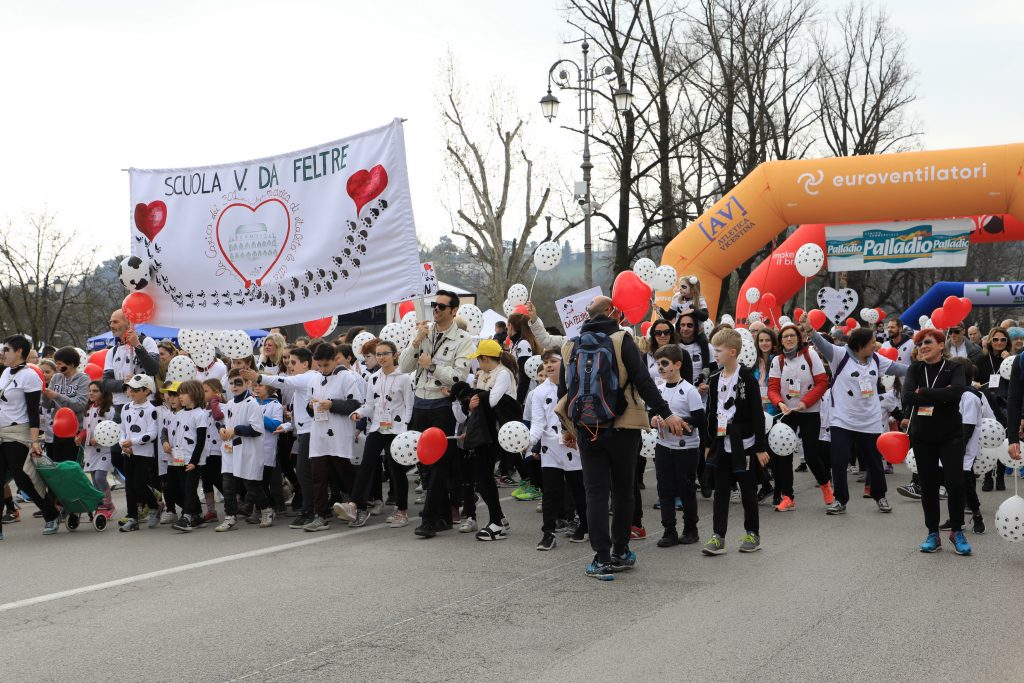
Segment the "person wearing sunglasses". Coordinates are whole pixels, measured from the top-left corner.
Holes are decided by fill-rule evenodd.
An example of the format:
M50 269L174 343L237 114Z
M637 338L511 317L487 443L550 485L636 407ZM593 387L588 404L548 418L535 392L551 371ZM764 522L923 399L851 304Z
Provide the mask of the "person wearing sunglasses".
M24 468L26 459L30 454L34 458L43 455L40 439L40 398L43 386L41 379L33 370L27 368L26 359L31 347L29 340L20 334L4 339L2 351L4 369L0 379L0 480L5 482L11 476L18 488L29 495L31 499L43 512L44 524L43 535L55 534L58 529L58 513L50 496L41 496ZM4 539L0 522L0 540Z
M708 389L707 379L718 369L707 336L703 333L702 324L694 314L684 313L679 316L675 322L679 339L679 345L690 357L692 369L690 381L706 400Z
M74 347L66 346L57 350L54 355L56 371L42 392L42 407L52 414L61 408L67 407L75 414L81 426L88 402L90 378L79 370L81 359ZM56 462L76 460L78 451L74 436L64 438L55 436L48 452L49 457Z
M646 358L649 373L655 382L660 380L661 376L655 355L659 348L671 345L680 346L680 339L672 323L663 319L659 319L651 327L648 333L648 338ZM693 365L689 355L684 350L682 362L682 377L692 384L693 372Z
M399 372L413 374L414 399L411 429L422 431L430 427L438 427L448 436L454 436L456 423L450 400L443 390L451 387L457 382L466 380L469 374L470 356L476 349L471 335L454 324L460 301L455 293L440 289L431 303L432 322L418 321L413 342L399 352ZM426 497L421 513L421 523L413 533L422 538L431 538L439 531L452 529L452 502L449 492L455 458L453 452L443 456L432 465L423 467Z
M976 364L982 355L982 349L976 344L965 337L965 331L963 325L956 325L948 329L947 349L949 357L956 358L965 358Z
M946 489L951 540L957 555L971 555L971 548L963 533L965 493L962 470L964 451L962 428L963 420L959 410L962 395L967 385L966 376L963 366L949 362L945 347L946 337L939 329L925 329L917 333L914 339L918 357L906 374L903 387L902 405L910 412L910 439L917 464L927 536L919 549L925 553L933 553L942 546L939 535L940 517L939 487L944 484Z
M989 331L987 349L976 362L977 368L975 387L981 390L995 414L995 418L1005 427L1007 423L1007 415L1009 382L1000 375L1000 368L1004 359L1010 356L1010 337L1003 327L994 327ZM984 473L981 491L1005 490L1005 467L1001 462L997 462L994 475L992 471Z

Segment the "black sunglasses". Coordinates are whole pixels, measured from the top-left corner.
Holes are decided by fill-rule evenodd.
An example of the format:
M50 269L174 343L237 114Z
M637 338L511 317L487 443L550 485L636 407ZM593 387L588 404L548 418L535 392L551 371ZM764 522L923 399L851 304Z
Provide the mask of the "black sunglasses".
M449 304L441 303L435 301L430 303L431 309L436 309L442 311L447 310L454 307Z
M653 336L671 336L671 330L663 328L653 331Z

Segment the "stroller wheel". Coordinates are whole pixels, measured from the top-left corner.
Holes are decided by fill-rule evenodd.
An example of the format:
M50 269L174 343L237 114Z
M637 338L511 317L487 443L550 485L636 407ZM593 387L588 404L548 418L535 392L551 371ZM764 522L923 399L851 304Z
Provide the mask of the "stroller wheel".
M80 520L78 514L68 514L65 522L67 527L69 531L73 531L77 529L79 525Z
M102 531L106 528L107 524L107 519L105 515L101 514L96 514L93 518L92 522L94 527L96 531Z

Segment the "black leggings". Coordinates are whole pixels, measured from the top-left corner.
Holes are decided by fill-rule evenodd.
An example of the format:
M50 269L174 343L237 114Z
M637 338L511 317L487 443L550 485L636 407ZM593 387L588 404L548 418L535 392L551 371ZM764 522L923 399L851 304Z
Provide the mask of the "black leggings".
M830 474L828 465L821 452L819 439L820 429L820 414L816 412L798 412L794 411L781 418L781 422L788 425L796 431L801 439L805 462L815 478L819 487L830 481ZM792 498L792 469L789 475L790 493L782 492ZM776 482L779 483L778 473L776 473Z
M475 450L473 457L477 492L487 506L491 524L501 525L504 517L500 502L497 486L494 477L494 468L500 454L505 453L496 445L492 444ZM475 503L472 507L475 515Z
M661 519L663 527L675 529L676 525L675 498L681 498L685 531L696 531L699 518L697 510L696 485L697 464L700 457L698 449L670 449L657 444L654 457L657 483L657 491L661 507Z
M944 440L929 441L912 437L912 443L921 483L922 504L926 527L929 532L939 532L940 508L939 487L943 484L946 488L949 519L952 531L956 531L962 529L964 518L964 493L963 456L964 450L961 439L956 438Z
M139 502L149 506L151 512L156 511L158 503L151 487L151 474L155 458L137 455L125 455L126 495L127 517L138 520Z
M198 466L190 472L183 466L169 466L167 474L167 485L165 489L165 502L171 495L181 508L183 513L195 518L200 512L200 503L198 495L198 487L200 483L201 472ZM166 509L170 509L169 502Z
M379 432L371 432L366 435L362 461L358 467L352 493L352 499L360 510L366 510L375 481L379 482L379 474L383 458L390 456L390 446L396 435L392 434L383 434ZM407 494L407 481L406 483L406 496Z
M8 476L12 477L18 488L28 494L30 498L43 512L44 520L50 521L56 518L58 514L51 498L41 496L34 486L30 477L23 470L25 460L29 452L28 446L18 442L5 442L0 445L0 481L6 481ZM2 522L0 522L0 529L2 529Z

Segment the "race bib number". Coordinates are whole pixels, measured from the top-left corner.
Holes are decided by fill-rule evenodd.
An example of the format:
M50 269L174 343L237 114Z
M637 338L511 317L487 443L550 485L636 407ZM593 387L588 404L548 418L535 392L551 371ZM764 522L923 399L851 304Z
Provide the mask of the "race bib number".
M934 406L923 406L918 408L917 413L917 417L929 417L933 416L934 410Z
M875 395L875 383L869 379L859 379L860 394L861 398L873 398Z
M992 389L998 389L1000 382L1001 376L993 372L990 376L988 383L988 387Z
M787 398L798 398L801 394L801 385L799 380L793 380L792 383L787 390Z
M386 433L390 433L393 427L393 423L390 421L380 421L380 431Z
M718 437L724 437L727 432L727 418L725 414L719 413L717 418L716 435Z

